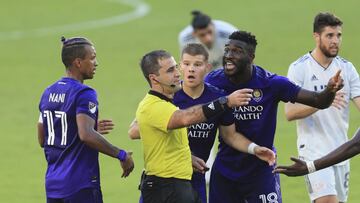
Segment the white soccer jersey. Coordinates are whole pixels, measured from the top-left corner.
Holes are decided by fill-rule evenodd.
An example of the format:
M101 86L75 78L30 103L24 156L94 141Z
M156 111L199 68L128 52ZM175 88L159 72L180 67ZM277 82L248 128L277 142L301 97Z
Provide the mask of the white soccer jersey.
M224 47L227 42L228 42L228 38L231 33L237 30L237 28L230 24L226 22L218 20L214 20L211 22L213 22L215 29L215 40L214 44L211 49L209 49L205 46L207 49L209 53L209 63L211 63L213 69L217 68L222 67L222 60L224 53ZM190 43L200 43L199 39L194 38L192 34L193 32L193 27L190 25L180 32L178 39L180 48L180 53L185 46L186 45Z
M297 122L297 133L298 135L297 144L299 155L308 160L315 160L325 155L347 141L347 135L349 123L349 105L345 106L347 107L340 110L331 106L328 108L323 110L319 110L313 114L303 119L299 119ZM352 63L338 56L333 59L329 67L325 69L308 53L290 65L288 73L288 78L305 89L319 92L326 88L329 79L334 76L337 70L341 69L341 75L344 81L344 87L339 91L343 91L346 93L345 98L348 103L354 98L360 96L360 82L358 73ZM346 163L343 162L337 165L342 165Z

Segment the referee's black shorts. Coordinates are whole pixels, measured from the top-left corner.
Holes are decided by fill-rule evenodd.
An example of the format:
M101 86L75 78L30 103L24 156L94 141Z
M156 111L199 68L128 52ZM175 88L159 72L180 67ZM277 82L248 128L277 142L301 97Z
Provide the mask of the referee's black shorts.
M142 181L141 186L141 194L143 199L143 203L202 203L201 200L196 192L193 188L189 180L186 180L174 178L163 178L151 175L145 175Z

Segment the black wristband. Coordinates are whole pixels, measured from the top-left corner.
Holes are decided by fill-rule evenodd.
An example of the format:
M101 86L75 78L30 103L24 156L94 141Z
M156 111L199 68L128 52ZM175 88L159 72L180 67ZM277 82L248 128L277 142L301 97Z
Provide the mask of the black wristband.
M222 113L226 110L224 106L220 103L219 99L218 99L203 105L202 107L204 115L207 119L211 118Z

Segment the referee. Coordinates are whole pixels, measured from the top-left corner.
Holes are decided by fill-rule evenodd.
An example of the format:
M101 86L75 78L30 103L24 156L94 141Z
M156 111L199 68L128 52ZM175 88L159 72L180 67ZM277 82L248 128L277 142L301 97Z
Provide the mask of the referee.
M139 105L136 114L144 152L145 176L142 182L141 191L144 203L160 203L164 202L185 203L201 203L200 199L192 187L190 181L193 172L191 158L191 154L188 142L186 127L193 124L202 122L227 110L234 106L247 105L250 100L252 90L246 89L239 90L226 97L222 97L207 104L194 106L187 109L179 110L176 106L172 104L172 99L175 92L181 89L180 76L176 62L172 56L167 52L163 50L156 50L144 55L140 63L142 71L151 88L151 89Z

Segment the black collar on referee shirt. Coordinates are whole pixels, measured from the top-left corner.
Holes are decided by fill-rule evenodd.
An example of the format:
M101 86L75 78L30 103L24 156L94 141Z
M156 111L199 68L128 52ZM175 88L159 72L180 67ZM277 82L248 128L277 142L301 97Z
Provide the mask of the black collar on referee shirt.
M172 102L171 103L173 102L172 99L171 99L160 93L156 91L152 90L151 90L147 93L158 97L159 97L159 98L164 100L168 102Z

